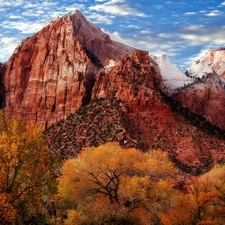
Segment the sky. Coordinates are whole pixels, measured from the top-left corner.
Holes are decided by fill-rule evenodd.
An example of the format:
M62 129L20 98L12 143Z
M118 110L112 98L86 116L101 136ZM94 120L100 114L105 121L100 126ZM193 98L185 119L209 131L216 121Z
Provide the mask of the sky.
M198 59L210 50L225 46L225 0L159 0L155 1L151 0L78 0L74 1L70 0L46 0L42 1L38 0L0 0L0 61L5 63L12 54L15 47L19 44L21 40L32 35L41 29L50 21L78 9L89 19L99 27L110 33L116 32L130 45L139 49L146 50L151 54L156 55L166 54L174 65L183 70L188 69L193 61Z

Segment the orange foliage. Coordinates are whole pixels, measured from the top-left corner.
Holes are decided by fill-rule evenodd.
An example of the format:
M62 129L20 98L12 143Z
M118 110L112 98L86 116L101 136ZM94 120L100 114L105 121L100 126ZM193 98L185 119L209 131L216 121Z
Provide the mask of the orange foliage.
M66 161L62 169L62 175L59 179L59 192L58 196L60 200L60 206L64 205L65 209L69 210L69 217L65 224L80 224L76 221L84 220L89 221L96 221L96 224L111 224L112 221L127 221L128 224L148 224L146 221L152 220L158 213L165 210L170 204L170 199L172 195L175 179L173 179L177 174L177 170L168 158L167 154L159 150L145 153L135 149L124 149L116 143L108 143L97 148L91 147L83 150L77 158Z
M49 157L47 145L44 139L42 132L43 130L39 126L32 123L26 124L19 120L14 118L5 118L1 112L0 115L0 197L5 206L5 208L11 217L16 217L17 220L29 212L34 211L41 205L41 198L43 194L43 190L46 190L47 186L47 182L51 183L51 174L49 170L52 166L50 157Z

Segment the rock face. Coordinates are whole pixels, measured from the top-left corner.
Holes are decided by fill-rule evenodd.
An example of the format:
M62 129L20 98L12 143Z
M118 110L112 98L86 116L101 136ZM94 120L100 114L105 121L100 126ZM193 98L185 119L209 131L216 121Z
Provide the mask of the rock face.
M4 79L6 68L6 64L4 63L0 63L0 107L1 109L4 105L5 87L4 89Z
M18 46L9 60L4 79L5 93L5 105L4 110L7 115L19 115L26 121L37 121L45 127L68 116L78 108L88 103L91 97L91 92L97 72L111 60L116 61L123 56L135 49L111 40L108 35L104 33L97 27L89 21L78 11L78 10L73 14L69 14L52 22L32 37L25 40Z
M193 112L204 117L213 124L224 130L225 130L225 118L224 114L225 110L225 49L219 49L217 50L209 51L205 56L193 64L190 69L190 75L194 76L199 78L195 82L187 87L182 89L175 93L174 92L173 98L177 100L184 106L188 108Z
M210 73L212 73L214 72L223 78L225 78L225 48L218 48L220 49L208 51L202 58L194 62L190 68L189 75L195 77L201 77Z
M149 58L148 52L136 50L131 53L131 54L124 57L120 60L111 68L102 69L97 76L95 85L92 91L92 99L97 98L103 97L104 98L108 96L113 95L120 100L128 105L129 110L133 112L138 111L150 111L153 104L156 104L157 100L155 97L154 92L158 91L163 89L162 80L158 67L154 60L150 56Z

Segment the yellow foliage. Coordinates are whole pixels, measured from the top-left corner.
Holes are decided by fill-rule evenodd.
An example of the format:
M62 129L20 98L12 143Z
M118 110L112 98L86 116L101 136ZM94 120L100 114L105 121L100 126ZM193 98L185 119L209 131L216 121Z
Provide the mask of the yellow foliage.
M72 225L77 224L75 225L83 224L87 224L87 217L85 215L78 212L74 210L68 210L67 213L67 217L68 217L64 224L67 225Z
M13 118L5 118L1 112L0 115L0 196L7 196L7 198L13 213L17 212L16 219L20 217L21 213L25 214L33 210L41 204L41 197L47 186L47 182L51 183L51 174L50 170L52 163L48 150L47 144L43 135L43 129L34 123L24 124L21 120Z
M67 209L77 208L71 215L80 215L89 215L93 220L100 221L102 218L108 218L108 220L122 220L129 219L130 223L139 224L144 224L145 219L147 222L153 213L155 217L158 212L165 210L169 205L174 183L176 182L170 178L177 175L177 170L170 161L166 153L159 150L145 153L135 149L124 149L117 143L108 143L95 148L90 147L83 150L77 158L66 161L62 169L62 175L59 179L58 192L58 196L62 205ZM105 219L103 224L107 224ZM146 215L144 219L143 215ZM137 218L140 216L143 218Z

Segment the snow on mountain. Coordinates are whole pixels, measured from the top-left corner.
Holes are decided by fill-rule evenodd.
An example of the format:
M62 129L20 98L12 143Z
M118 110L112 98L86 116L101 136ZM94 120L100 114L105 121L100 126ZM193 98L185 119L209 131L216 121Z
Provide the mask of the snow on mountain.
M111 40L122 43L123 44L127 45L129 44L124 41L126 40L124 40L120 37L119 33L115 31L116 32L111 33L109 32L105 32L110 36Z
M194 62L193 63L190 68L189 72L190 76L195 77L201 77L204 75L206 75L214 72L221 76L225 78L225 49L223 48L222 48L215 50L211 50L206 53L202 58Z
M167 56L166 55L163 55L159 56L152 56L158 64L158 65L160 69L165 88L166 87L167 90L170 90L182 87L193 82L195 80L192 78L188 77L179 69L172 64L170 62Z

